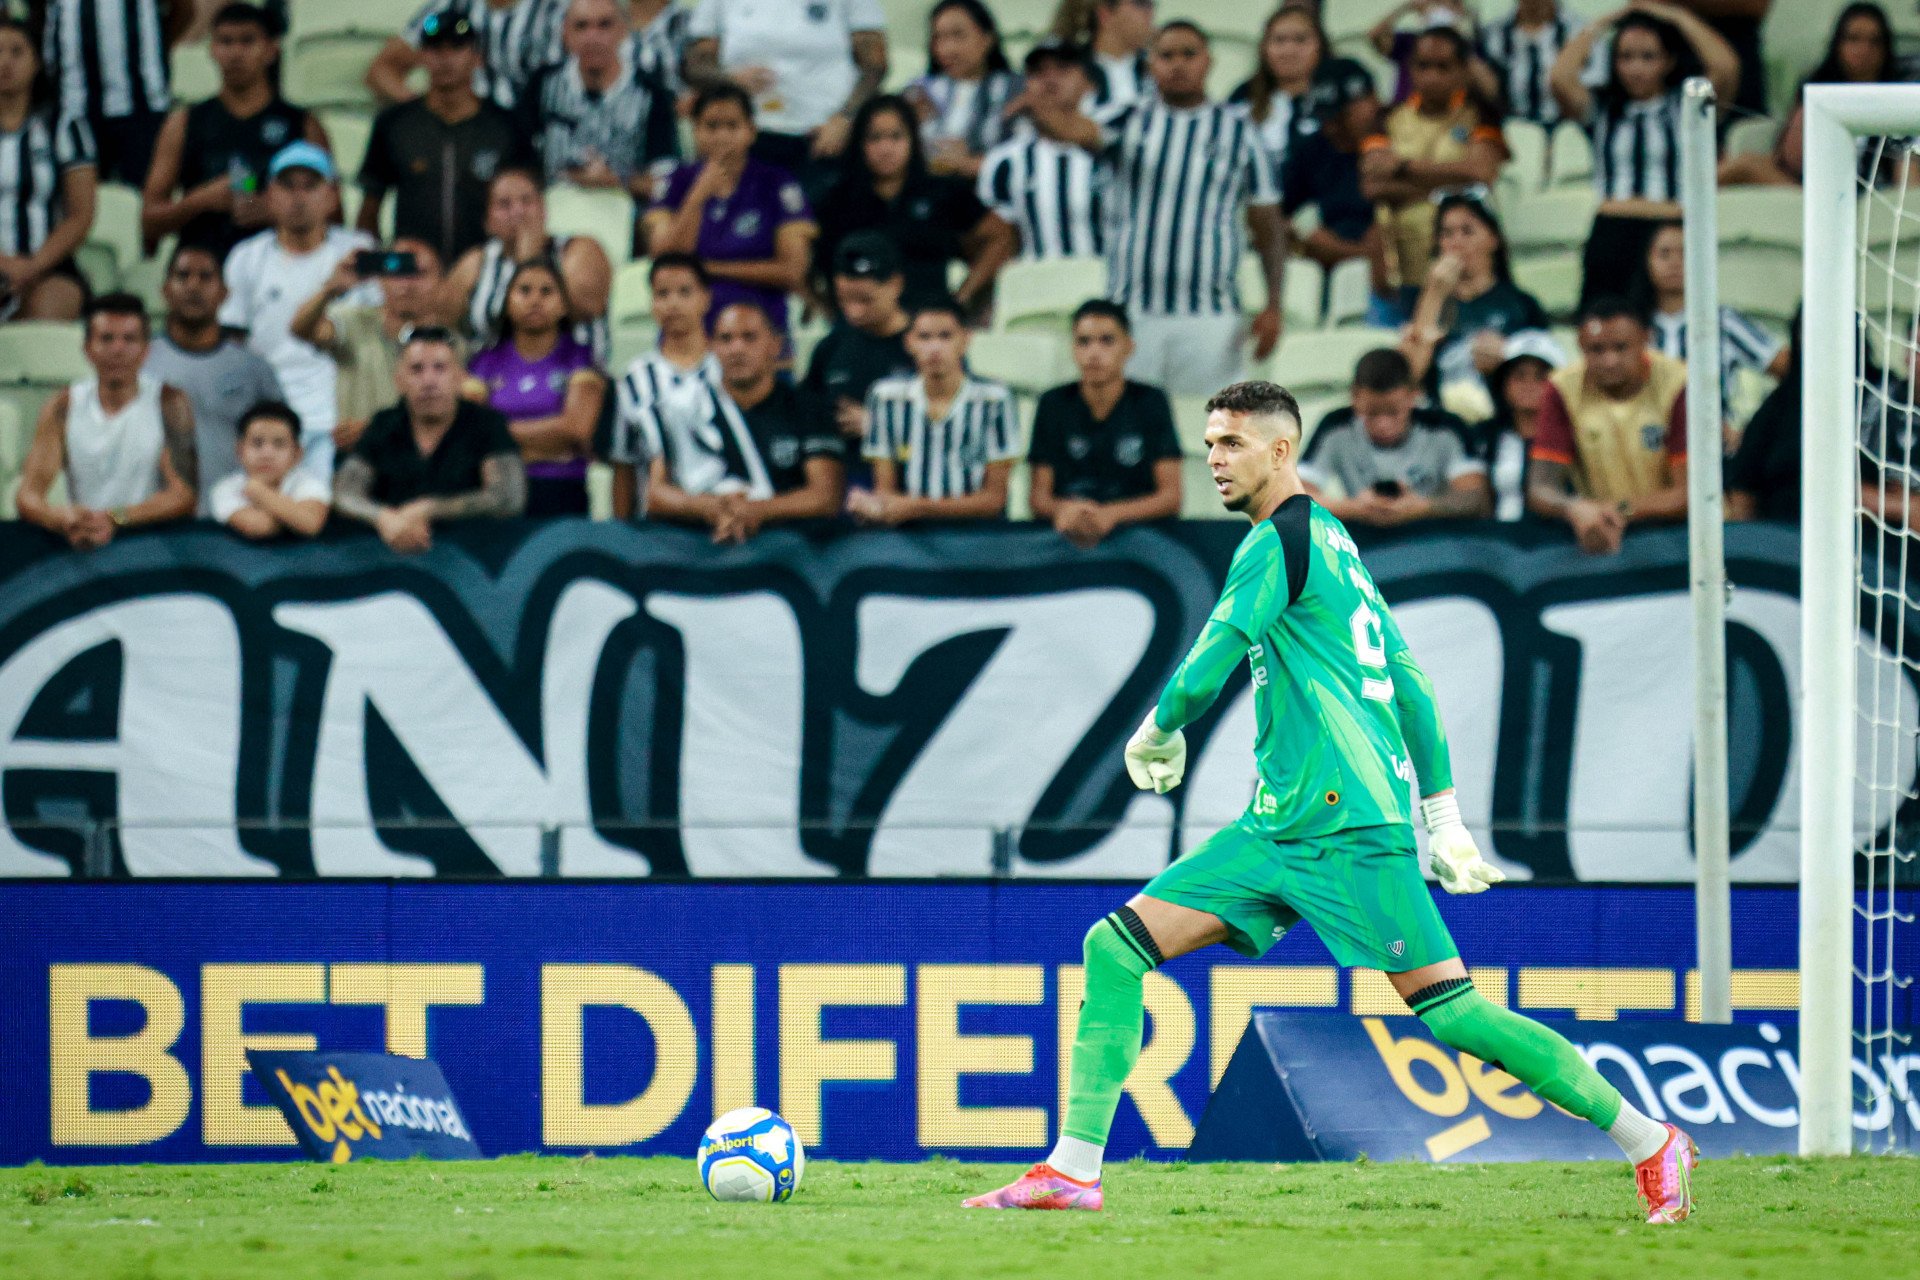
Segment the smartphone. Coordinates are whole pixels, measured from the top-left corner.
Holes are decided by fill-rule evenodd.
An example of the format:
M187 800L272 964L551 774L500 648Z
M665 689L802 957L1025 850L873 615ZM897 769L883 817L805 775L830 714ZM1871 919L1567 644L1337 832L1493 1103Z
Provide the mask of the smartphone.
M418 270L416 255L411 252L384 250L362 250L355 253L354 266L356 274L363 278L409 276L417 274Z
M1397 480L1388 479L1375 482L1372 487L1373 491L1382 498L1391 499L1397 499L1403 495L1404 488L1401 482Z

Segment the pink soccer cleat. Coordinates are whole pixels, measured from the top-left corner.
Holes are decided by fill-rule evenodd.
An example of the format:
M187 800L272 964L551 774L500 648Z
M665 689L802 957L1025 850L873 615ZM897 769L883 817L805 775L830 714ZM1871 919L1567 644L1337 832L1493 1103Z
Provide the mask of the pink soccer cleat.
M1699 1159L1697 1146L1688 1134L1671 1124L1667 1124L1668 1139L1656 1154L1635 1167L1638 1194L1648 1209L1647 1224L1652 1225L1673 1224L1685 1220L1691 1212L1691 1174Z
M964 1206L970 1208L1048 1210L1100 1210L1104 1204L1100 1180L1087 1183L1068 1178L1044 1163L1035 1165L1016 1181L998 1190L965 1200Z

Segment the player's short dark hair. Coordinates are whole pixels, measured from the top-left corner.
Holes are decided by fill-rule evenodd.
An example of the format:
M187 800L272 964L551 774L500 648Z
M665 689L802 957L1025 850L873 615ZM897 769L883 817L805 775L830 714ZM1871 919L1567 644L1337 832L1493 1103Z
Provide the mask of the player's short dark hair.
M302 426L299 414L289 405L279 400L262 400L253 404L240 417L237 424L237 436L243 439L250 425L258 421L270 421L282 423L288 427L296 445L300 445Z
M210 29L233 25L249 25L255 27L263 37L271 39L281 34L276 28L278 24L264 9L241 0L232 0L216 11L210 24Z
M780 330L767 306L754 299L742 298L725 304L713 317L713 324L716 329L721 316L736 309L750 312L758 316L771 333L778 335Z
M203 254L210 259L217 273L222 269L224 261L222 253L217 245L201 240L191 238L177 242L169 253L166 264L166 274L170 276L182 256L191 253Z
M1404 354L1394 348L1380 348L1364 353L1355 364L1352 383L1354 389L1378 393L1392 392L1415 386L1410 364Z
M1291 392L1275 383L1259 380L1232 383L1210 397L1205 406L1206 412L1210 414L1216 411L1253 416L1289 416L1297 425L1302 421L1299 403Z
M1154 37L1155 40L1168 33L1176 31L1184 31L1193 35L1205 46L1210 47L1210 38L1205 30L1192 20L1182 18L1171 20L1161 25Z
M1576 323L1582 327L1590 322L1625 318L1633 321L1644 328L1649 326L1649 318L1645 309L1629 297L1618 294L1602 294L1591 299L1580 309Z
M703 289L711 290L711 278L702 260L694 254L682 252L664 252L654 256L649 269L649 284L653 284L662 270L678 269L687 271L693 274Z
M1102 318L1112 321L1125 333L1131 334L1131 324L1125 308L1109 300L1096 298L1087 300L1078 306L1072 314L1070 327L1076 327L1082 320L1090 318Z
M150 319L144 302L134 294L124 291L116 291L99 295L89 300L84 310L85 327L90 333L92 320L99 315L131 316L139 320L143 334L151 334Z
M710 107L724 103L731 103L739 108L750 124L755 118L752 97L739 85L728 81L710 85L700 90L695 96L690 119L697 121Z
M922 316L930 314L951 316L961 329L967 329L967 317L964 307L956 300L949 296L930 296L916 301L909 309L910 325L917 322Z

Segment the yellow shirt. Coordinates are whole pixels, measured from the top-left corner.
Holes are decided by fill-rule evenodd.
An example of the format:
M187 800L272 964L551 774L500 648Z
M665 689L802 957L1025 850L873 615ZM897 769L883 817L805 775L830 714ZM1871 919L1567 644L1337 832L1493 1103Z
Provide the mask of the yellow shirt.
M1648 376L1638 391L1626 400L1601 395L1588 381L1586 359L1578 358L1550 376L1530 454L1533 459L1570 466L1576 489L1582 496L1609 503L1643 498L1666 486L1670 477L1669 462L1686 458L1685 393L1686 367L1681 361L1649 350Z
M1414 161L1448 163L1465 159L1472 143L1486 141L1504 144L1499 128L1484 123L1478 109L1463 94L1455 97L1444 114L1430 116L1422 113L1417 94L1391 111L1384 122L1385 137L1371 140L1369 149L1386 146L1398 156ZM1419 198L1396 208L1383 202L1377 206L1377 216L1386 248L1389 278L1402 286L1417 287L1423 283L1432 254L1436 209L1433 199Z

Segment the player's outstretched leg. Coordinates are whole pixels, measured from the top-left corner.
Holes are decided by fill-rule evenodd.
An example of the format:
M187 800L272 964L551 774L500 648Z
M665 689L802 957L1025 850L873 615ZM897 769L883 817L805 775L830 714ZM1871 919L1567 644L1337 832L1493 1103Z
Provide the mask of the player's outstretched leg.
M1506 1071L1546 1100L1606 1131L1635 1165L1637 1187L1647 1209L1649 1224L1678 1223L1691 1211L1691 1173L1699 1158L1693 1140L1677 1127L1657 1122L1630 1105L1562 1035L1537 1022L1484 1000L1465 975L1441 980L1405 996L1409 1006L1441 1042Z
M964 1201L967 1208L1100 1210L1103 1201L1100 1177L1103 1151L1122 1088L1141 1051L1144 1024L1143 989L1145 974L1162 962L1160 951L1146 925L1132 908L1124 906L1095 924L1084 939L1085 992L1071 1053L1069 1101L1061 1135L1050 1156L1007 1187Z

